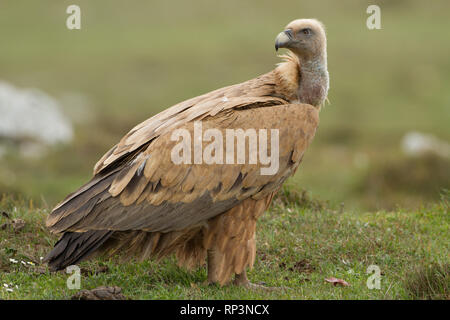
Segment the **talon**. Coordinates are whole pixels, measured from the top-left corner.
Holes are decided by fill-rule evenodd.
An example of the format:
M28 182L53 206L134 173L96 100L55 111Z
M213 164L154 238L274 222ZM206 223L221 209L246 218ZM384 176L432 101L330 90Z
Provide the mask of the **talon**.
M274 287L266 286L261 284L257 284L249 282L248 283L243 285L245 288L255 290L274 291L286 290L289 288L285 287L281 286L282 287Z

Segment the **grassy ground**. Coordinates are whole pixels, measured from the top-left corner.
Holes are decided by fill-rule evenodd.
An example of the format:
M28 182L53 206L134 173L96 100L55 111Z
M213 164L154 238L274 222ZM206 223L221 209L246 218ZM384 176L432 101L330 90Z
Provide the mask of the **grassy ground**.
M101 286L120 286L126 297L133 299L368 299L450 299L449 231L448 195L439 203L429 207L413 211L398 210L393 212L356 213L330 209L328 205L301 195L297 197L291 190L286 196L278 197L271 209L261 219L258 226L258 250L255 268L249 274L249 278L256 283L263 282L269 286L284 286L289 288L284 291L251 291L230 285L221 289L205 285L206 273L204 268L190 272L176 266L175 259L167 259L159 263L153 261L120 263L114 258L107 260L95 260L82 263L81 289L91 289ZM25 227L17 232L10 225L0 231L1 246L0 253L0 286L6 284L14 290L10 293L5 286L0 289L0 299L68 299L78 290L69 290L66 286L68 275L62 272L50 274L44 266L39 265L40 257L44 256L56 239L45 230L44 219L48 210L33 208L31 204L5 198L1 201L0 208L9 214L11 219L18 218L25 220ZM377 265L381 271L381 289L367 289L368 265ZM348 287L334 286L324 280L330 277L342 279L350 283ZM3 217L1 222L8 224L11 220Z

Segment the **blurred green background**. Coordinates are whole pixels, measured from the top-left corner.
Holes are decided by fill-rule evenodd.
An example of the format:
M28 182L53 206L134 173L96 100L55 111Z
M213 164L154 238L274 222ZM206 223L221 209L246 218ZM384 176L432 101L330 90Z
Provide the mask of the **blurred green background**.
M52 148L46 155L36 158L28 158L13 150L0 158L0 193L16 194L44 205L52 206L89 179L95 162L134 125L178 102L223 86L239 83L269 71L280 61L274 50L274 39L287 23L296 18L317 18L327 26L329 71L331 76L330 103L321 112L320 128L298 172L289 184L308 190L315 196L333 203L345 203L345 207L365 210L385 208L419 206L438 199L442 190L450 188L450 160L432 154L414 158L404 155L400 147L402 138L407 132L416 131L432 134L444 141L450 141L450 1L444 1L284 1L132 1L32 1L0 1L0 79L20 88L37 88L46 92L61 102L64 111L74 123L75 135L73 143ZM66 7L74 3L81 7L81 30L67 30L66 25ZM381 8L382 30L368 30L366 26L368 4L378 4Z

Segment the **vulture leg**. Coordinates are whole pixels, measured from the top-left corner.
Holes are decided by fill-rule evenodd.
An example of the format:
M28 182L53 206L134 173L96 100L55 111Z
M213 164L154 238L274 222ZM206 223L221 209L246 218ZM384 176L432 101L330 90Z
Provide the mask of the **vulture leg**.
M209 221L209 225L205 232L203 245L207 250L207 260L208 282L223 285L229 283L234 273L238 275L235 283L247 286L250 286L245 271L247 267L252 268L254 263L256 252L256 241L255 237L256 229L256 222L258 218L270 204L274 193L257 200L249 198L243 201L238 205Z
M244 286L246 287L251 284L247 277L246 270L245 270L240 274L236 274L235 276L234 285Z
M233 284L238 286L242 286L248 289L265 290L273 291L276 290L283 290L287 288L283 287L270 287L259 284L252 283L248 280L246 272L246 270L245 270L240 274L236 274L235 277Z
M211 284L219 283L220 281L220 268L222 263L223 255L219 250L213 249L209 249L207 252L207 267L208 279L208 283Z

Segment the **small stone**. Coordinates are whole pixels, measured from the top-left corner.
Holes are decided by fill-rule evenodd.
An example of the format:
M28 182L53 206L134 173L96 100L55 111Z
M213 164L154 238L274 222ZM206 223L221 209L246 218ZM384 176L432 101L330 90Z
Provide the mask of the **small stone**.
M90 290L81 290L71 297L72 300L126 300L126 297L121 293L122 289L116 286L112 287L103 286Z

